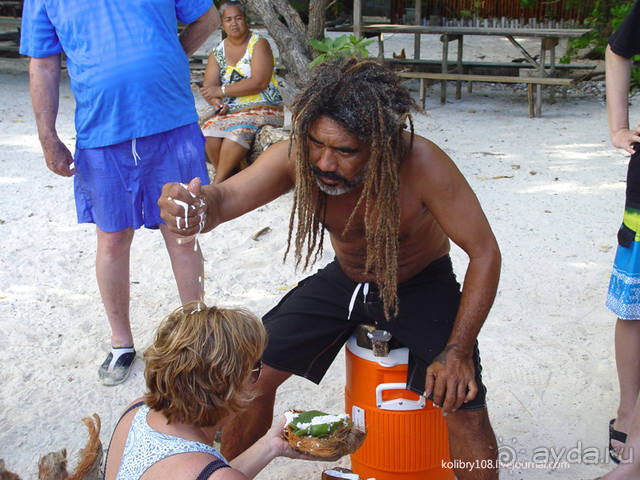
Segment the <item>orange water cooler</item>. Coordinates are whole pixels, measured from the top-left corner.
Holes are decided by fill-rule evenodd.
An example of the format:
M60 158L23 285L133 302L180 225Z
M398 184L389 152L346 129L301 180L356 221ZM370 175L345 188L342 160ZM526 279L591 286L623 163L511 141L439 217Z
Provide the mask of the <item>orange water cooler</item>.
M351 455L352 470L362 478L374 478L378 480L454 480L453 470L441 468L443 461L449 462L449 447L447 426L439 408L434 407L431 402L406 389L406 380L408 364L408 348L391 349L387 357L375 357L372 350L357 345L355 333L348 341L346 347L346 370L345 409L356 425L365 426L367 436L361 448Z

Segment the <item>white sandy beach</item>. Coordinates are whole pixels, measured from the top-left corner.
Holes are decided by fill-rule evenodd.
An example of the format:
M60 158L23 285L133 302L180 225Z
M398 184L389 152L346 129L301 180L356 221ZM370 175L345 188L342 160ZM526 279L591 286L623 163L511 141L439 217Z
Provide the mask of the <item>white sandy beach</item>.
M473 93L454 101L451 85L447 105L439 105L439 86L429 88L426 115L415 114L416 133L435 141L452 157L477 194L502 248L503 265L498 297L479 338L490 415L505 461L512 452L520 465L502 470L503 479L591 479L611 469L606 450L608 422L616 413L618 389L613 353L614 316L605 309L604 302L623 208L627 155L613 148L609 141L605 105L597 85L587 94L575 92L551 105L546 95L541 118L529 119L526 89L475 84ZM46 168L38 140L30 101L25 59L0 61L0 458L25 480L37 477L37 460L47 452L67 448L72 469L87 436L81 419L95 412L102 418L102 443L107 447L113 426L126 405L144 391L143 362L139 358L128 381L118 387L104 387L97 380L97 369L109 349L109 331L94 275L95 227L76 224L72 180L55 175ZM248 307L261 316L305 274L281 260L285 249L291 197L287 195L200 238L205 258L205 303ZM155 326L179 301L160 233L141 229L135 236L131 258L131 317L139 357L151 341ZM301 378L291 379L280 389L275 413L292 408L340 412L343 408L344 356L342 352L319 387ZM347 458L332 464L277 459L258 476L262 479L319 479L322 469L349 463ZM57 127L63 142L74 149L73 99L66 74L63 78ZM465 46L465 59L513 48L496 40ZM468 258L456 246L451 253L461 282ZM640 121L640 105L636 98L630 107L632 123ZM524 464L545 455L558 466ZM267 225L272 230L255 242L251 236ZM321 266L333 257L327 240ZM408 56L412 52L413 39L406 42Z

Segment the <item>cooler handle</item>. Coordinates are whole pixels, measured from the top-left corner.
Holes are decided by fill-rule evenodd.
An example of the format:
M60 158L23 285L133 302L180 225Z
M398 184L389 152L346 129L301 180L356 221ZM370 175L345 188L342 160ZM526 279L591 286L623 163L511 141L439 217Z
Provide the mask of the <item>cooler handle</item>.
M379 409L400 411L415 410L423 409L426 404L426 400L424 396L420 396L417 401L409 399L400 398L384 401L382 399L382 392L389 390L406 390L406 383L385 383L377 385L376 389L376 404Z

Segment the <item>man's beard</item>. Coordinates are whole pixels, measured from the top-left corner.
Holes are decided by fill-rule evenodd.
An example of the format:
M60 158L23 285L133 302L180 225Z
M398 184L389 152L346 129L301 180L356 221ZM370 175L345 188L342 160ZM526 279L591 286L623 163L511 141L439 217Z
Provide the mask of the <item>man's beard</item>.
M367 170L367 165L361 171L351 182L344 177L334 172L326 172L314 166L311 167L318 187L321 191L329 195L335 196L347 193L362 185L365 181ZM334 185L329 185L322 182L320 178L325 178L329 180L337 180L342 183Z

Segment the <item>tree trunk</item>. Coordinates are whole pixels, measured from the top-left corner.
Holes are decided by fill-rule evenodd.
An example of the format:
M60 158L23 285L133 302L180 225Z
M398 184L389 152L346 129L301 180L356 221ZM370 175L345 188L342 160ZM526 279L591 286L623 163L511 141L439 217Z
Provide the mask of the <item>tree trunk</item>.
M291 6L287 0L242 0L243 4L250 13L261 18L270 35L278 47L281 62L286 70L284 78L286 85L281 85L281 90L286 103L289 104L295 90L302 88L310 78L309 65L315 53L309 41L309 36L321 40L324 36L324 28L326 9L330 0L311 0L309 8L309 29L304 23L295 9Z
M324 37L324 30L327 8L331 0L311 0L309 6L309 23L307 31L309 37L318 40L322 40Z

